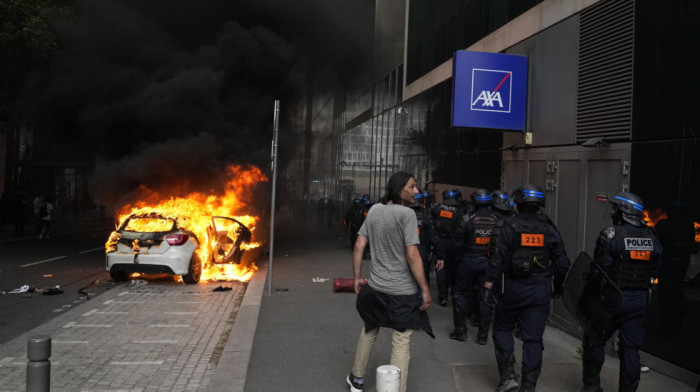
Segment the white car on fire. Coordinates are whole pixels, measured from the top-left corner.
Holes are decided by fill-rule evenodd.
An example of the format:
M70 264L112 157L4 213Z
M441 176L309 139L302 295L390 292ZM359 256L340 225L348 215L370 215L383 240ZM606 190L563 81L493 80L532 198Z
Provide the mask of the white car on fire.
M200 239L191 231L182 228L177 220L155 213L133 214L126 218L111 235L106 245L106 269L114 281L126 281L132 273L144 273L149 274L162 273L180 275L185 283L192 284L199 282L202 272L202 261L197 251L201 245ZM247 227L235 219L227 217L213 216L207 231L211 248L204 251L209 255L209 261L216 264L231 263L240 263L246 245L251 241L252 233Z

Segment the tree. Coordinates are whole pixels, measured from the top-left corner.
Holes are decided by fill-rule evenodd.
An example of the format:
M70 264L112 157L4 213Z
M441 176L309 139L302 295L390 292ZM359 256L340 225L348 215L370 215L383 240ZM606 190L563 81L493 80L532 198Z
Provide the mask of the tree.
M57 38L52 29L52 22L60 18L70 17L74 6L73 0L1 0L0 5L0 60L0 116L0 132L5 130L3 124L12 118L12 102L20 90L25 77L29 71L42 68L46 66L56 59L59 52L59 44Z

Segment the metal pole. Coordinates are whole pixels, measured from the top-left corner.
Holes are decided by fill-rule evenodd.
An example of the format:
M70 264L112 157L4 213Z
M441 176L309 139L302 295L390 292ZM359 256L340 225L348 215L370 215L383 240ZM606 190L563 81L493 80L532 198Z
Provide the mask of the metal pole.
M274 100L274 125L273 130L272 153L272 196L271 211L270 234L269 261L268 278L268 295L272 295L272 287L274 244L275 214L276 192L277 162L277 145L278 137L279 115L279 100Z
M50 363L49 359L51 355L51 338L46 335L38 335L32 337L28 340L27 353L28 360L26 378L26 392L50 392Z

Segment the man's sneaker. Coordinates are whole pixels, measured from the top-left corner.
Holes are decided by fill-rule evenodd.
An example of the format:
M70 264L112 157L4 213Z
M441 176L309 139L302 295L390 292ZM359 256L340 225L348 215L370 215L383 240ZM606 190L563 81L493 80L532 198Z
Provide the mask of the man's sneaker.
M439 300L439 302L440 306L444 307L447 306L448 301L446 297L441 297Z
M477 343L480 345L486 345L487 341L487 334L478 334L477 337Z
M346 380L348 384L350 387L350 391L353 392L362 392L364 385L364 380L365 379L356 377L351 373L347 376Z
M517 390L519 387L519 385L515 378L510 378L503 381L501 381L498 387L497 392L505 392Z
M603 392L603 388L599 385L592 385L588 386L584 386L583 392Z
M450 339L462 341L466 341L467 339L467 328L463 326L459 326L461 327L456 327L456 328L449 336Z

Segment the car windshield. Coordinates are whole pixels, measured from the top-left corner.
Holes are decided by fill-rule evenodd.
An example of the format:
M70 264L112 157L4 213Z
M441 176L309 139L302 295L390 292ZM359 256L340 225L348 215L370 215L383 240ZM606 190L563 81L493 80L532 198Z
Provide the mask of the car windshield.
M171 231L175 224L174 220L161 217L130 217L122 229L122 230L134 232L164 232Z

